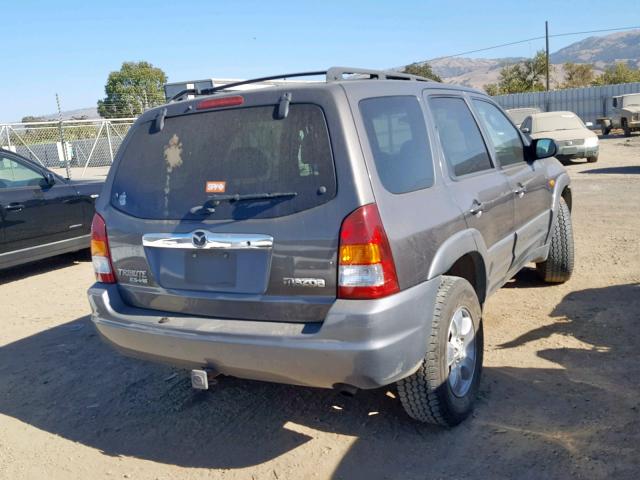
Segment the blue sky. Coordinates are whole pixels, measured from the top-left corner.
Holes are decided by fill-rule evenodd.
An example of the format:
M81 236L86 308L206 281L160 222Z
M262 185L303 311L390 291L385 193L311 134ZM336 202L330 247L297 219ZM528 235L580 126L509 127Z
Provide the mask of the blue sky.
M26 115L37 115L55 112L55 92L59 93L63 110L93 106L104 94L104 85L109 72L118 69L123 61L146 60L163 69L171 81L213 77L246 77L343 65L384 68L545 34L544 21L549 20L552 33L623 27L640 24L640 0L625 1L626 8L603 8L603 1L489 0L469 2L396 0L392 1L251 1L221 2L192 0L188 2L168 1L52 1L14 0L5 2L0 8L1 39L0 46L0 121L15 121ZM473 55L479 57L528 56L545 45L542 40ZM551 39L552 52L589 35Z

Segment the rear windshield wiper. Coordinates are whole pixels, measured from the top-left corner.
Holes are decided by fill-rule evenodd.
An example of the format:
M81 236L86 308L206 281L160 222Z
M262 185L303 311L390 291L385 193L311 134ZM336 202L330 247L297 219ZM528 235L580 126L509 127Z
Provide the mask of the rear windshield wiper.
M254 201L293 197L297 196L297 192L269 192L267 193L239 194L215 195L210 197L201 205L194 206L190 210L191 214L202 213L214 213L217 206L223 202L229 202Z

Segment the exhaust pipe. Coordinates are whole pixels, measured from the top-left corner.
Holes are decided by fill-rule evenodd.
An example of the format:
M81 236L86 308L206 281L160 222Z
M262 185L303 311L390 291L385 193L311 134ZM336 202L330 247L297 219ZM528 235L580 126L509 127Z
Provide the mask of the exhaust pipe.
M334 385L334 389L337 390L341 394L348 397L353 397L357 393L358 389L357 387L351 385L339 383Z

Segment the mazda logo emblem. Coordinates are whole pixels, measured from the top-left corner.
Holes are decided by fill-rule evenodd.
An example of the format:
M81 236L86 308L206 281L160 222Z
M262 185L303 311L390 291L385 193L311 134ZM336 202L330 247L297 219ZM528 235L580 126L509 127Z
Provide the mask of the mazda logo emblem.
M192 235L192 244L197 248L201 248L205 246L207 242L207 239L206 232L202 231L195 231Z

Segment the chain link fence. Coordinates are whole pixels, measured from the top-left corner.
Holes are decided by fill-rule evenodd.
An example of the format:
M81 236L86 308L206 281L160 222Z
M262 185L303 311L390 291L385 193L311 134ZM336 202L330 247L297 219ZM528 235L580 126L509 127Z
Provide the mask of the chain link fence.
M135 118L121 118L104 120L71 120L22 123L0 124L0 147L20 154L43 166L69 178L92 177L105 177L118 149Z

